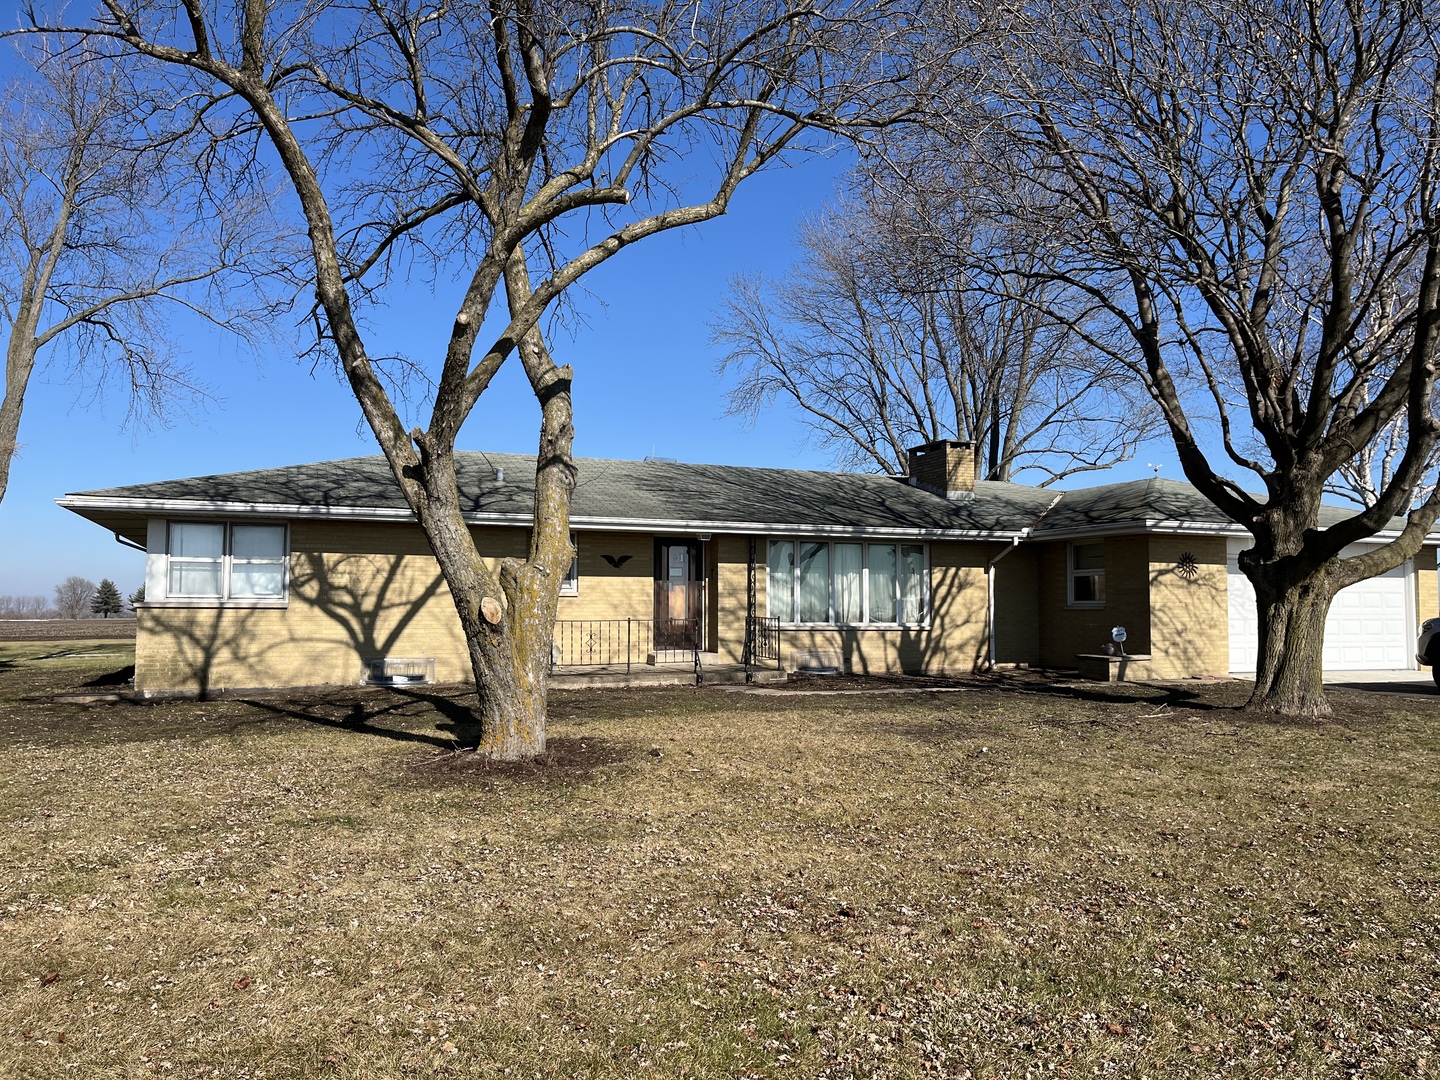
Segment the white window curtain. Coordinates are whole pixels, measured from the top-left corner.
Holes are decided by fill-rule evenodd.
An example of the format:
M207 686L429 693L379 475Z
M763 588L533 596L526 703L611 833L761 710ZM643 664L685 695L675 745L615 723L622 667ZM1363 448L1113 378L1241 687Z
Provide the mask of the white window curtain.
M170 558L168 592L170 596L219 597L222 593L222 572L225 526L221 524L197 523L171 523L169 529L169 550Z
M767 559L768 614L787 623L859 625L919 624L928 619L928 592L926 548L923 544L912 544L776 540L769 543Z
M901 545L902 576L902 621L906 623L921 623L925 616L924 606L925 590L925 561L923 545Z
M234 597L255 598L278 598L284 596L286 552L285 547L285 527L270 525L234 525L232 532L232 567L230 595Z
M826 543L807 542L800 545L799 569L799 612L798 621L805 623L825 623L830 621L829 589L830 585L830 545Z
M773 541L769 547L767 570L767 599L769 616L787 622L794 622L794 544L790 541Z
M842 623L859 623L863 620L862 569L862 545L855 543L836 543L834 547L834 596L836 621Z
M869 622L896 623L897 578L896 573L896 549L894 544L870 544L869 552Z

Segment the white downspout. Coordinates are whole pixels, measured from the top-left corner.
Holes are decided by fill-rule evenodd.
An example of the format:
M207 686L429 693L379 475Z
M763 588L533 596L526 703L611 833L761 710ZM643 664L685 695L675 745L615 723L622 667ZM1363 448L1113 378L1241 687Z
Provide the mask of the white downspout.
M986 567L987 587L987 652L986 669L993 671L995 667L996 640L995 619L995 579L994 568L1003 558L1015 550L1021 542L1029 538L1035 528L1043 518L1064 496L1063 492L1056 496L1029 526L1025 527L1011 539L1011 543L988 562Z

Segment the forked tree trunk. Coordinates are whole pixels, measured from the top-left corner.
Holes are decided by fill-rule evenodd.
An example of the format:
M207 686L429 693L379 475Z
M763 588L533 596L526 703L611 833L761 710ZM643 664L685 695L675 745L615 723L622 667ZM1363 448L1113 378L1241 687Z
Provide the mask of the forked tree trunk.
M1246 568L1255 588L1259 637L1255 685L1248 707L1294 716L1317 717L1329 715L1330 710L1324 694L1322 662L1325 622L1335 589L1323 567L1302 579L1274 565Z
M454 602L466 643L478 699L474 714L480 730L472 745L484 757L508 761L530 759L544 751L550 650L557 602L558 589L541 587L544 576L534 566L510 560L498 578L485 567L462 515L452 468L434 468L426 487L426 503L420 516L426 534ZM568 522L568 500L563 512Z
M521 359L541 405L542 420L536 467L534 515L527 559L504 559L496 575L485 566L463 518L452 449L428 446L423 462L424 498L416 511L451 593L466 641L477 693L476 717L480 730L473 748L487 758L509 761L530 759L545 751L549 673L560 582L572 558L568 519L575 480L570 367L554 365L535 330L520 343Z

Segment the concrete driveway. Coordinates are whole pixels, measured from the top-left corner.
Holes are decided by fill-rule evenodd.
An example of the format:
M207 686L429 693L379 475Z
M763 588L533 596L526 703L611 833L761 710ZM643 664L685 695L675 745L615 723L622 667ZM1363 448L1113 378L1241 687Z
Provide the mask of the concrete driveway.
M1412 671L1396 670L1348 671L1327 672L1324 677L1325 684L1328 688L1407 696L1430 699L1440 703L1440 688L1435 685L1430 667ZM1240 680L1253 681L1253 673L1236 673L1232 677Z
M1324 680L1327 688L1344 689L1386 694L1396 694L1430 699L1440 701L1440 688L1436 687L1430 667L1412 671L1347 671L1326 673Z

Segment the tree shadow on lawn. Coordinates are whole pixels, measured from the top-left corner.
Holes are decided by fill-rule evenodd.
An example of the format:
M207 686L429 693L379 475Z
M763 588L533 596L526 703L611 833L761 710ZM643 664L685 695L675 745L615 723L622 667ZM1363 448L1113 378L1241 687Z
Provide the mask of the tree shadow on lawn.
M1069 729L1084 725L1104 728L1138 720L1218 723L1238 730L1217 731L1210 734L1236 734L1249 727L1315 729L1328 726L1354 730L1389 721L1393 714L1428 710L1440 700L1425 701L1430 695L1412 693L1402 697L1382 683L1373 692L1362 684L1326 688L1332 714L1321 718L1289 716L1248 707L1252 684L1243 680L1198 681L1192 684L1168 683L1080 683L1034 673L1019 677L1003 676L978 678L975 689L989 695L990 704L1003 704L1006 697L1014 697L1017 709L1026 701L1071 702L1078 706L1072 716L1036 715L1026 720L1044 726Z
M411 698L394 699L335 701L272 700L260 697L236 698L240 704L277 717L285 717L336 730L373 736L394 741L426 745L449 751L459 749L465 741L461 730L452 738L441 735L376 724L381 718L392 717L397 720L424 717L429 710L438 706ZM437 729L454 729L456 725L452 722L436 725Z
M287 718L337 730L432 747L448 753L419 762L413 768L439 778L485 777L554 780L579 779L596 768L636 757L638 748L622 742L592 736L548 739L546 752L527 762L495 762L470 751L481 734L481 722L462 699L474 692L462 687L457 694L397 687L384 691L385 698L344 701L279 701L256 698L237 699L240 703L275 717ZM444 719L433 726L449 736L376 723L383 717L427 723L431 713L439 713Z
M114 671L101 674L81 684L85 688L124 686L128 684L133 680L135 673L134 663Z

